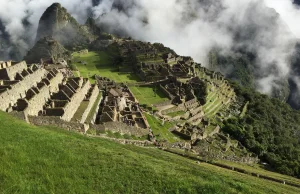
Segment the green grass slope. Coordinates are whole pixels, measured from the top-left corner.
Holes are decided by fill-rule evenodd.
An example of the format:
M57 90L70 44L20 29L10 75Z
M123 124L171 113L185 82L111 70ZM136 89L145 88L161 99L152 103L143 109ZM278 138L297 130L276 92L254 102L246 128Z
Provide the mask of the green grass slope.
M206 164L199 164L184 158L155 149L121 145L109 141L96 138L92 138L69 132L49 127L38 128L15 119L0 111L0 193L223 193L299 193L300 190L287 186L226 170Z

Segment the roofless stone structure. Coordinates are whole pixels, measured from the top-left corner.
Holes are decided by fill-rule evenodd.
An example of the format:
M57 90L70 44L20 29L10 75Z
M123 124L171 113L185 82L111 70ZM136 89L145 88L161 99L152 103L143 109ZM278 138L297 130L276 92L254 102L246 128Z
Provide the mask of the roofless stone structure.
M98 77L98 84L91 84L88 78L74 77L64 72L68 69L60 68L58 69L53 66L43 66L34 64L28 65L25 61L17 62L8 61L6 62L0 61L0 110L4 111L25 120L30 123L38 125L54 125L61 128L83 132L87 131L92 124L95 128L111 129L115 129L119 132L139 136L147 135L149 126L141 112L137 101L129 89L125 86L118 88L116 84L105 78ZM100 117L102 119L98 122L95 120Z

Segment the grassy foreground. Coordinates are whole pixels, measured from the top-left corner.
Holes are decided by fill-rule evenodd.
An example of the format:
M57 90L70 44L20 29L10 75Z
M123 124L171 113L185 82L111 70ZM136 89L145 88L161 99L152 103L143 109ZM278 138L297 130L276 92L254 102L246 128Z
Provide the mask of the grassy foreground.
M199 164L184 158L155 149L121 145L109 141L96 138L92 138L49 127L37 127L29 125L0 112L0 193L223 193L300 193L298 189L249 176L229 171L203 163Z

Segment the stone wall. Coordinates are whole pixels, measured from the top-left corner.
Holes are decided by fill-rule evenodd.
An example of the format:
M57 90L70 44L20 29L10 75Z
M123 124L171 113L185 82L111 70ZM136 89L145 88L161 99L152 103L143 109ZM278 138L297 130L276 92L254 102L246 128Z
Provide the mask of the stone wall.
M160 103L154 104L155 107L160 107L167 106L172 104L172 100L167 100L169 101L165 101Z
M52 79L49 80L50 83L49 86L45 85L41 88L40 89L38 94L37 94L31 99L26 103L28 103L28 107L24 110L28 115L34 116L38 116L39 111L44 109L43 108L44 104L50 99L52 91L53 92L57 92L59 89L59 85L62 81L63 79L63 75L59 72L56 73Z
M38 117L34 116L28 116L28 119L29 123L39 126L52 126L70 131L76 131L84 133L89 129L89 125L77 123L78 122L67 122L60 119L60 117L56 117L42 116Z
M92 129L96 130L96 134L99 135L100 133L104 133L105 131L105 126L104 125L100 125L90 124L90 129Z
M196 120L200 120L201 122L202 117L203 119L204 113L202 112L199 113L193 116L189 119L188 118L188 122L192 122Z
M196 108L191 110L190 111L192 115L193 116L197 114L201 111L202 111L203 107L201 106L200 106Z
M113 141L117 143L127 145L131 145L143 147L151 147L155 146L155 143L147 140L142 141L138 140L121 139L108 137L106 135L100 134L96 136L92 135L88 135L88 137L101 138Z
M80 105L83 100L84 100L85 96L90 88L91 86L89 81L87 81L72 97L70 102L64 107L64 113L61 119L65 121L70 121L76 112Z
M106 122L108 123L104 123L104 126L106 131L108 130L114 132L112 133L117 133L124 134L133 135L137 137L141 137L149 134L149 130L140 128L138 128L126 125L125 123L117 122Z
M188 101L184 103L184 106L188 109L192 109L198 107L200 105L197 100L196 98L193 99Z
M27 69L27 65L25 61L24 61L14 64L11 66L4 69L0 69L0 75L1 79L14 80L17 73L21 73L24 69Z
M12 61L0 61L0 69L3 69L11 66Z
M160 84L159 86L160 88L165 94L169 99L173 99L174 97L167 89Z
M61 84L64 78L63 74L60 72L58 72L50 81L49 79L50 83L49 88L50 89L50 93L55 93L59 91L59 84Z
M85 111L84 112L80 121L80 123L84 123L86 120L92 108L95 103L95 101L96 101L99 94L99 90L96 84L95 87L94 87L91 95L89 101L89 103Z
M37 85L37 83L41 81L44 76L46 72L46 70L44 69L39 69L30 74L26 76L25 76L23 80L11 86L11 89L4 92L0 94L0 110L7 111L8 108L12 106L16 103L18 99L23 98L26 96L26 91L27 91L32 87Z
M26 113L22 111L18 112L17 111L13 111L9 113L10 115L20 120L24 120L24 121L28 122L28 117Z
M96 119L100 109L99 110L100 103L101 103L103 99L103 95L101 93L101 98L97 103L96 107L97 107L92 119L90 123L93 124L95 124Z
M172 112L187 111L186 107L182 104L178 105L178 106L168 109L162 111L162 114L168 114Z
M42 110L44 105L50 97L50 93L49 88L45 85L40 89L38 94L36 94L33 98L28 101L27 100L28 105L26 109L24 111L29 115L34 116L38 116L39 111Z

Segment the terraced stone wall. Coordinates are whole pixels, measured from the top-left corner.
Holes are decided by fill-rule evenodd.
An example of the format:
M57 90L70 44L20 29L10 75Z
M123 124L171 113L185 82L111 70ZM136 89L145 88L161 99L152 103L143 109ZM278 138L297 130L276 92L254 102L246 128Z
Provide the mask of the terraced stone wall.
M89 125L77 123L78 122L69 122L61 120L61 118L60 117L50 116L44 116L40 117L32 116L28 116L28 119L29 123L39 126L53 126L70 131L76 131L84 133L89 129Z
M97 86L97 84L93 89L91 96L90 95L89 103L87 107L82 116L80 123L84 123L86 120L95 102L96 101L99 94L99 90Z
M17 63L12 65L12 66L2 69L0 69L0 78L4 80L14 80L17 73L21 73L23 70L27 68L27 65L25 61L24 61Z
M8 90L0 94L0 110L5 111L7 111L8 108L12 106L16 103L18 99L23 98L26 96L26 92L32 87L35 86L42 80L46 73L46 70L44 69L37 69L37 70L33 72L33 73L26 76L25 76L23 80L11 86L11 89Z
M104 126L106 131L108 130L114 132L112 133L117 133L124 134L133 135L137 137L140 137L145 136L149 134L149 130L140 128L138 128L126 125L125 123L117 122L107 122L103 124L105 125Z
M85 96L90 88L91 86L90 82L87 80L81 88L77 90L77 91L72 97L70 102L64 108L64 113L61 119L65 121L70 121L76 112L80 105L83 100L84 100Z

